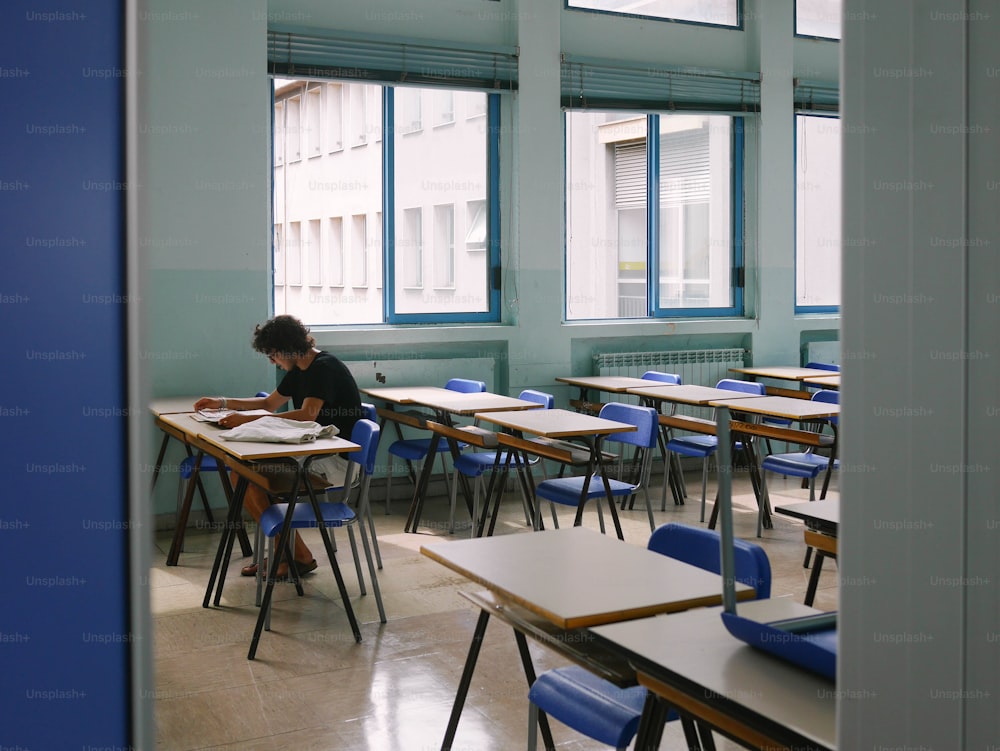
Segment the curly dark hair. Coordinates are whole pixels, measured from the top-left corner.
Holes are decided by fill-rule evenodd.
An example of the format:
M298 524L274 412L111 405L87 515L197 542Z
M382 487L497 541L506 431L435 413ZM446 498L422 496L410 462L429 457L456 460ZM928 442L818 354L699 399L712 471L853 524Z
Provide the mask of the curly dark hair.
M304 324L295 317L288 315L279 315L262 324L255 327L252 342L254 349L262 354L292 359L305 355L315 346L315 341Z

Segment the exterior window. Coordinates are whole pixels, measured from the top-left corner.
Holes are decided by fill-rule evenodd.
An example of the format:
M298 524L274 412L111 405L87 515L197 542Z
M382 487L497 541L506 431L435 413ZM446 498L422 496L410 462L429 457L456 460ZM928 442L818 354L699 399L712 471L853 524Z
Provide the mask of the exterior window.
M344 285L344 250L343 219L339 217L333 217L328 220L328 231L326 236L327 252L328 284L331 286L340 287Z
M637 2L633 0L567 0L567 7L575 9L598 11L618 14L705 24L738 27L740 23L738 0L641 0Z
M435 286L443 288L454 288L455 284L454 211L454 204L434 206L434 254Z
M802 36L841 40L841 20L843 0L795 0L795 35Z
M422 209L418 207L402 210L402 224L399 230L396 252L397 258L401 263L402 273L402 282L405 287L416 289L423 287L423 249L422 226Z
M463 90L447 91L438 88L386 87L343 81L316 86L326 99L318 122L311 120L308 130L323 134L321 153L300 164L274 165L274 312L293 314L309 325L498 321L500 293L492 285L501 247L495 236L499 207L498 184L498 95ZM289 99L302 97L307 81L275 79L275 154L290 155ZM424 118L446 116L452 117L448 127L430 128ZM384 115L394 137L382 139L383 103L389 108ZM479 110L485 117L466 117ZM307 136L303 148L313 143Z
M284 152L288 161L293 162L301 159L302 126L301 117L301 99L299 95L287 99L286 112L286 142Z
M421 102L422 89L403 87L396 90L396 110L397 114L396 123L398 131L406 134L419 132L423 129Z
M325 125L327 137L327 151L340 151L343 147L343 86L338 83L326 84L326 101L327 107Z
M736 144L742 135L740 119L719 115L649 115L637 112L567 112L566 127L566 320L633 318L686 315L736 315L742 313L742 290L734 286L734 268L741 264L740 241L733 208L735 194L742 205ZM651 195L655 196L656 213L649 211ZM656 185L649 185L648 175L655 171Z
M273 150L274 160L274 165L277 166L284 164L285 126L284 118L285 114L285 108L283 103L276 103L273 114L274 124Z
M304 138L307 156L312 157L319 156L322 152L321 112L322 108L322 89L318 87L308 89L305 99L305 121Z
M795 259L796 279L796 312L816 312L833 311L839 309L841 289L841 151L840 119L833 117L798 115L796 119L796 241Z

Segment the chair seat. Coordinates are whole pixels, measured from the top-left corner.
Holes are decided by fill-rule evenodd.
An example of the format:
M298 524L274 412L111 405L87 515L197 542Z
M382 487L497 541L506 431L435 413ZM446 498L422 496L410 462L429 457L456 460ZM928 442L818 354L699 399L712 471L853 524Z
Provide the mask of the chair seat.
M189 479L193 473L196 461L196 456L187 456L179 464L179 471L181 479ZM200 466L200 472L209 472L218 470L218 463L215 457L205 454L202 458ZM229 471L228 466L225 470Z
M477 477L492 470L496 460L497 452L487 451L489 452L476 452L463 454L454 461L454 468L466 476ZM500 452L500 462L501 466L506 463L508 451Z
M821 472L827 469L829 462L829 457L804 452L800 453L775 454L766 457L762 463L763 469L785 475L806 478L814 478ZM835 469L840 463L835 460L834 465Z
M547 500L565 505L578 506L585 477L579 476L570 477L551 479L539 483L536 489L536 495ZM616 497L633 495L638 486L609 478L609 482L612 496ZM596 475L591 478L587 491L587 499L605 498L605 489L602 479Z
M705 457L713 455L716 451L718 446L718 441L716 436L704 435L694 435L675 438L670 440L667 445L667 450L686 456L697 457Z
M320 502L319 504L325 527L339 527L351 522L356 518L355 512L347 504L340 502ZM259 523L264 536L273 537L280 534L287 508L287 503L271 504L262 514ZM307 500L297 502L293 512L292 529L319 527L311 505Z
M421 460L430 452L431 438L420 438L418 439L404 439L393 442L388 449L389 453L405 460ZM448 446L447 441L438 440L437 451L442 451L447 450ZM463 450L468 444L459 443L460 450Z
M625 748L636 733L646 696L646 689L640 686L620 688L578 666L570 666L547 671L538 677L529 690L529 700L547 714L581 733L613 748Z

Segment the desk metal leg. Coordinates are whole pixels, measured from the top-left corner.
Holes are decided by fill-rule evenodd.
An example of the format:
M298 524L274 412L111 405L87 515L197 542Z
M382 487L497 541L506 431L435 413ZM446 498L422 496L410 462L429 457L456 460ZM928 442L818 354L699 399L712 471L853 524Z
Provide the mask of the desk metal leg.
M165 455L168 443L170 439L170 434L164 433L155 463L153 469L150 492L152 493L155 489L156 484Z
M488 611L481 610L460 681L442 745L440 751L451 751L452 746L471 681L490 616Z
M176 521L176 525L166 562L167 566L176 566L177 564L183 541L195 490L195 483L188 482ZM193 477L197 477L205 452L199 451L196 456Z
M423 463L420 474L415 485L414 493L404 528L405 532L416 533L424 498L433 469L433 464L441 437L437 434L432 434L430 441L428 453Z
M615 504L601 454L601 441L599 437L591 441L591 457L588 467L588 471L582 487L581 496L574 521L574 526L581 526L584 506L590 482L595 474L595 464L600 475L618 539L624 540L623 533Z
M659 749L667 713L667 707L664 701L657 696L653 691L647 691L645 701L636 735L635 751L655 751Z
M536 675L533 666L526 638L520 631L515 630L514 633L526 679L530 690L530 688L536 680ZM544 712L539 711L538 716L538 725L541 732L545 749L555 749L547 717Z
M241 476L238 480L233 496L226 522L219 545L203 601L203 607L208 608L211 601L217 578L223 566L223 562L227 548L231 548L229 541L233 529L238 522L242 508L243 500L249 480Z

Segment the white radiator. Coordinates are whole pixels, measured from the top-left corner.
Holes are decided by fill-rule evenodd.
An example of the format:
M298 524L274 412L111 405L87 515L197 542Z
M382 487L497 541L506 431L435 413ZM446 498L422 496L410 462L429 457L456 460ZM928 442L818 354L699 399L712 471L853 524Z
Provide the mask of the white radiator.
M607 353L594 355L594 370L597 375L614 375L640 377L649 370L680 374L683 384L713 386L721 379L735 376L727 371L732 367L740 367L744 365L745 350L741 348L688 350L647 352Z

